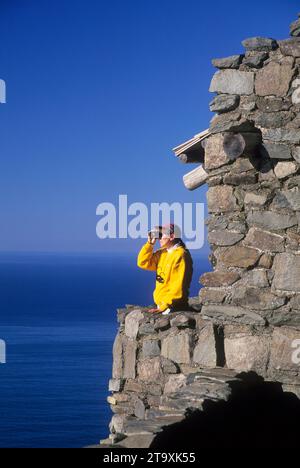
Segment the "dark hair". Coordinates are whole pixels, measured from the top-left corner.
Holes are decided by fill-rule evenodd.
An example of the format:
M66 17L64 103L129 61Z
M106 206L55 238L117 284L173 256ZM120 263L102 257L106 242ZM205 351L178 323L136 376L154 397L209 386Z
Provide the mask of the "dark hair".
M182 240L181 238L174 238L173 241L174 245L177 244L178 244L184 248L185 249L186 249L186 245L185 244Z

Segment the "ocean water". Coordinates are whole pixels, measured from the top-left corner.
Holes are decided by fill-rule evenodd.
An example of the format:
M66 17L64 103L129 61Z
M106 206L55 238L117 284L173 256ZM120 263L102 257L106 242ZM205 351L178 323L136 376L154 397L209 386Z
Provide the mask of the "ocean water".
M153 303L152 294L155 278L154 273L136 268L136 253L94 254L0 254L0 339L6 342L6 364L0 364L0 447L80 447L96 443L108 435L108 424L112 415L110 408L106 401L108 394L108 381L111 377L112 363L112 346L118 327L115 308L130 304L148 305ZM190 295L198 295L200 274L211 269L208 259L195 256L191 250L194 261L194 272Z

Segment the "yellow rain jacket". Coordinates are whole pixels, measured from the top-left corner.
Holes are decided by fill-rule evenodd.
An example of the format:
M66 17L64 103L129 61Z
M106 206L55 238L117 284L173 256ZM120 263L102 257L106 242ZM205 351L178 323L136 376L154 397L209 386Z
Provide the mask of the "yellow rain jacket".
M169 249L163 248L153 252L153 245L147 242L141 249L138 255L137 264L140 268L147 270L156 271L156 286L153 295L154 301L159 309L163 311L171 307L179 307L188 305L189 290L193 271L193 262L189 251L180 245L174 248Z

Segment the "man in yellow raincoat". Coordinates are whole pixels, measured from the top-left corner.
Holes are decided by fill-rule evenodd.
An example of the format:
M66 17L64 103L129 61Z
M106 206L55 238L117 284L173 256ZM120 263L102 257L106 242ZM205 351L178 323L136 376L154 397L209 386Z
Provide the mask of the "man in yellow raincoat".
M189 290L193 272L193 262L190 253L181 239L178 235L178 227L171 224L158 227L160 248L154 252L154 246L156 238L148 234L148 240L141 249L138 255L137 264L140 268L147 270L156 271L156 285L153 295L154 301L157 307L148 311L151 312L157 312L166 315L175 310L183 310L189 309L188 302Z

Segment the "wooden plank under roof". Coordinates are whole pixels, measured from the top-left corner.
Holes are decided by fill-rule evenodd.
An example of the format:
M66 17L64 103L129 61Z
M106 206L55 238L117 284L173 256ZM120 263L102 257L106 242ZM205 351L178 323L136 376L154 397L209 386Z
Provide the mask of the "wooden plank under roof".
M197 134L192 138L185 142L177 146L172 150L179 159L184 163L195 162L195 163L199 162L203 162L204 158L204 149L202 145L203 140L205 140L210 134L209 128Z

